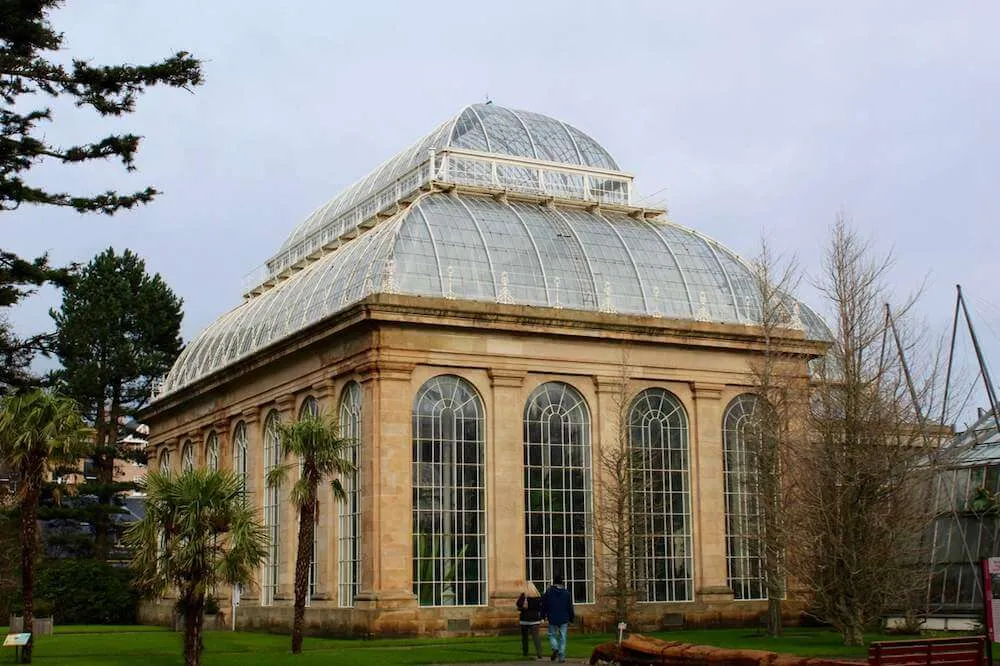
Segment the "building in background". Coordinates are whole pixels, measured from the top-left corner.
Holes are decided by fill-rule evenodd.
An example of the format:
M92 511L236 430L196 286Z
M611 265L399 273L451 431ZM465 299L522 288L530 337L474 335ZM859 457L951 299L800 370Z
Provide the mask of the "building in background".
M284 490L265 487L264 476L283 459L275 425L317 410L336 414L345 433L356 439L357 473L345 480L349 500L337 505L327 489L321 497L306 623L312 631L402 633L493 630L515 624L514 600L524 590L543 589L557 572L564 575L584 624L603 627L609 616L601 564L599 499L607 481L600 454L624 435L640 461L643 483L634 518L644 536L636 561L639 614L647 626L681 613L688 624L754 619L766 606L747 503L743 424L753 408L749 362L763 349L758 292L750 266L724 246L637 203L632 178L596 140L561 120L487 103L469 106L315 211L244 285L244 300L189 342L142 418L150 427L150 465L175 471L202 465L240 472L272 538L257 584L243 592L236 625L246 628L290 626L297 517ZM823 353L830 331L810 308L790 300L782 351L806 379L808 361ZM171 604L146 605L146 621L168 622Z

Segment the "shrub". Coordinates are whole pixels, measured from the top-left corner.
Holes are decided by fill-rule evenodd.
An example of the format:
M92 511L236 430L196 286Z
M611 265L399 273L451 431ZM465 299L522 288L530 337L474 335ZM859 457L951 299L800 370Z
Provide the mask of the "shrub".
M35 590L36 598L50 599L56 624L135 624L137 614L138 596L132 585L132 574L129 569L117 568L104 562L93 560L66 560L50 560L40 571Z

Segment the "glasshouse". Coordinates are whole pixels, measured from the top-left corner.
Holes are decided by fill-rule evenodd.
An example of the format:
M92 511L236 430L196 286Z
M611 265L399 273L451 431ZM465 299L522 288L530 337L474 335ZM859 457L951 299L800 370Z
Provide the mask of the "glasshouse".
M983 606L983 597L980 560L1000 554L1000 506L996 503L1000 489L1000 422L991 411L984 411L970 428L956 436L951 446L946 466L935 475L936 518L930 532L933 569L928 596L929 626L944 628L969 628L963 620L978 622Z
M742 428L754 408L750 363L763 349L758 290L749 264L717 242L637 203L632 178L602 145L577 128L554 118L489 103L469 106L347 188L292 229L285 242L243 285L242 301L190 341L142 416L151 428L150 465L165 471L204 465L237 470L272 539L256 584L242 591L234 623L243 628L290 627L297 516L284 488L267 487L264 476L284 459L276 425L310 413L335 414L358 470L343 480L348 498L338 502L327 488L320 497L306 623L315 632L404 634L493 630L516 626L515 598L564 575L584 625L606 627L611 614L603 497L611 491L603 453L625 441L643 478L631 517L642 537L633 556L638 614L650 626L680 617L689 625L754 618L765 608ZM830 332L812 309L791 300L778 344L806 378L809 361L824 352ZM149 622L168 622L172 605L163 600L142 610ZM230 613L227 590L220 591L222 612Z

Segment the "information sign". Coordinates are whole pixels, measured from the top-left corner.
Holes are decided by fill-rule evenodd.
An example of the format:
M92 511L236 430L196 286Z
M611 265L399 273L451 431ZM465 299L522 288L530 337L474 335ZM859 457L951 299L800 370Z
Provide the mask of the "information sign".
M31 633L14 633L6 635L3 645L5 647L19 647L28 645L31 638Z

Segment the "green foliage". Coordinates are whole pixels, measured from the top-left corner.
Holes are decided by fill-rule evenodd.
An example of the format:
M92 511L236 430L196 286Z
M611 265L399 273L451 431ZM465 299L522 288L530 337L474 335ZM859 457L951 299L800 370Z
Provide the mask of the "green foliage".
M57 625L78 624L133 624L136 620L138 597L132 584L132 572L126 568L116 568L98 560L53 560L45 563L39 574L35 595L51 602L53 615Z
M184 51L152 65L92 65L86 60L74 59L70 68L47 59L64 49L62 33L56 31L48 21L48 14L61 5L61 0L6 0L0 7L0 98L5 103L0 115L0 137L3 147L0 157L0 210L14 210L24 203L66 206L82 212L100 212L108 214L149 201L158 193L151 187L123 196L112 191L82 196L50 191L27 183L24 176L46 159L68 164L117 158L128 171L135 170L134 159L141 139L133 134L111 135L80 145L58 146L49 143L39 125L54 121L51 108L32 104L35 96L68 98L79 107L88 107L102 116L121 116L134 111L136 100L150 86L163 85L178 87L196 86L202 82L201 63Z
M146 476L145 488L147 497L144 517L126 531L126 543L134 553L133 564L138 589L149 596L161 596L168 587L177 591L178 609L184 620L184 635L183 653L186 663L198 666L203 645L201 634L206 597L219 586L250 583L257 568L265 558L268 542L265 530L256 517L256 510L244 503L243 478L231 471L216 471L200 468L176 475L151 472Z
M339 479L340 475L353 473L356 469L350 458L350 447L354 445L354 439L340 436L340 426L334 416L306 415L296 422L289 424L278 423L278 431L284 454L300 462L301 471L299 478L290 491L290 500L300 508L311 498L314 502L319 483L329 478L335 498L342 501L346 498L346 493ZM267 482L269 486L280 486L294 464L283 464L268 472Z
M120 255L109 247L83 268L74 287L67 292L60 309L52 312L57 328L54 348L64 368L54 375L61 390L79 402L86 417L95 426L95 441L92 455L98 482L90 486L102 505L112 506L115 493L122 489L114 487L113 473L116 460L138 457L133 445L121 443L119 419L135 413L150 398L152 383L168 371L181 350L180 325L182 317L181 302L158 274L149 276L142 259L127 249ZM111 524L104 515L96 515L95 520L97 553L104 559L109 556Z
M53 466L75 460L89 448L91 432L82 419L76 403L68 397L38 389L0 397L0 462L11 471L22 499L27 492L36 492L36 501L40 495L46 471ZM37 513L37 503L32 509Z
M159 596L171 585L181 590L191 587L203 598L220 585L249 584L266 553L267 539L265 531L257 519L255 509L244 504L242 478L230 471L215 471L199 468L177 475L149 472L144 485L147 496L144 517L128 529L125 540L135 553L133 561L138 589L148 595Z
M20 545L18 533L19 520L15 512L1 512L0 517L0 618L7 618L20 598Z
M0 5L0 188L0 212L16 211L22 204L46 205L71 208L82 213L97 212L108 214L150 202L158 193L152 186L126 195L111 190L87 194L73 194L49 190L28 180L31 171L44 163L83 164L95 160L118 159L127 171L133 171L140 138L133 134L114 134L76 145L62 146L51 144L46 137L47 125L54 121L53 110L46 105L47 98L60 98L74 103L77 108L87 108L104 117L121 117L134 111L137 98L152 86L186 88L202 84L201 62L184 51L149 65L96 65L76 57L68 67L52 59L65 60L64 36L49 23L48 16L63 3L59 0L1 0ZM64 288L71 280L70 270L49 268L45 255L30 261L0 249L0 310L18 302L35 287L50 281ZM34 353L47 349L48 336L43 334L22 339L14 335L4 316L0 313L0 389L38 384L27 368Z
M59 310L51 312L57 327L55 350L64 368L57 374L61 391L79 401L86 416L99 429L107 424L113 431L100 446L110 446L117 437L116 416L133 413L148 400L152 382L167 372L181 350L180 326L182 317L181 302L158 274L149 275L141 258L127 249L119 256L113 248L107 248L83 268L75 286L68 291Z
M415 550L419 564L415 584L418 590L418 597L420 605L429 605L440 604L443 597L454 594L453 584L457 571L456 562L464 561L465 556L468 549L468 544L463 545L459 552L453 558L449 558L446 563L442 564L439 543L440 539L435 539L425 533L418 533L415 539ZM433 581L439 580L447 584L441 590L441 594L436 594L437 588ZM435 575L437 567L441 568L440 578Z

